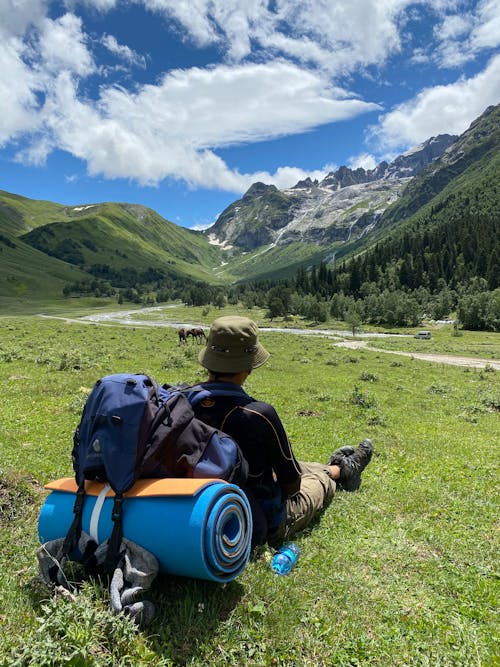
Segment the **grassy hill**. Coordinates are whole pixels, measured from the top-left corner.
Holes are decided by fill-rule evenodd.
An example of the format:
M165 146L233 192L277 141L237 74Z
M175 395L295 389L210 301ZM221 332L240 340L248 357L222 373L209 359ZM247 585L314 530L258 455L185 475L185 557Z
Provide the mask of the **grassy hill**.
M100 264L107 264L117 269L132 267L167 267L170 272L200 279L213 281L212 266L218 262L220 250L209 245L200 234L180 227L164 219L152 210L142 206L106 203L88 206L71 214L65 209L63 218L33 229L22 237L25 242L48 254L84 267Z
M29 305L35 302L39 304L56 301L62 298L62 289L67 283L83 279L87 275L78 268L56 258L49 256L25 243L19 236L54 215L59 215L63 207L49 202L39 202L0 191L0 307L4 310L20 310L29 309Z
M239 253L227 259L227 264L217 270L217 275L221 277L230 276L237 276L239 281L252 280L276 280L294 276L299 267L308 267L319 263L324 260L326 248L316 244L295 242L284 246L263 246L252 252ZM331 244L332 252L335 245Z
M22 242L9 240L5 237L0 237L0 308L21 311L34 302L49 302L62 300L62 290L67 283L82 280L86 274L78 269L60 260L48 256Z
M88 280L97 275L104 278L108 274L160 269L165 278L197 280L210 284L220 282L214 270L221 264L220 249L209 244L202 234L178 226L164 219L151 209L138 205L107 203L69 207L47 201L33 200L0 190L0 305L17 310L23 304L47 302L60 299L66 285Z
M0 190L0 232L18 236L27 232L34 228L51 222L65 216L66 207L57 203L41 200L34 200L4 191Z

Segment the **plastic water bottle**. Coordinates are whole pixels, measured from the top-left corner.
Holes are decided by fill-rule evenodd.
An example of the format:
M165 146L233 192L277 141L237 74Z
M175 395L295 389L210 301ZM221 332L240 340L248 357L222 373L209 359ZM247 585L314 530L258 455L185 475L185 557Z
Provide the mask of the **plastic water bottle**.
M279 575L285 575L289 573L296 563L299 557L300 551L298 546L294 543L286 543L275 553L272 559L271 564L273 571Z

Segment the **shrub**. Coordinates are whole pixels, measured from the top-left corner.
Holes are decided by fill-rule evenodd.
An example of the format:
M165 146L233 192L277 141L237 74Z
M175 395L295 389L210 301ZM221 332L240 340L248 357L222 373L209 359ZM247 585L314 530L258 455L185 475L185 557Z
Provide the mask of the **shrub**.
M40 614L37 619L38 627L32 630L12 652L9 663L10 667L23 667L27 665L46 667L65 664L77 667L115 667L146 663L158 667L169 664L157 656L138 639L138 633L133 621L122 614L118 615L113 613L97 600L90 584L85 584L80 594L68 596L57 596L42 605Z
M373 408L377 406L377 402L375 398L369 395L364 393L360 390L358 386L355 386L351 394L349 399L351 403L365 409L366 408Z
M378 376L375 374L366 371L362 371L362 372L359 377L360 380L374 383L378 381Z
M445 396L453 391L453 387L449 385L443 384L442 385L438 384L433 384L428 387L427 392L430 394Z

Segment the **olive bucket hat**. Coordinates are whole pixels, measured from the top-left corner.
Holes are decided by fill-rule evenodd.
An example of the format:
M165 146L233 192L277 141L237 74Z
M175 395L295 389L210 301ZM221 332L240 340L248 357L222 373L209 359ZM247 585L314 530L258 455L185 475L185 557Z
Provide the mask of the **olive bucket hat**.
M198 357L200 364L211 371L222 373L235 373L259 367L266 362L270 355L258 341L259 330L255 322L248 318L237 316L225 316L217 319L211 324L206 346L200 353Z

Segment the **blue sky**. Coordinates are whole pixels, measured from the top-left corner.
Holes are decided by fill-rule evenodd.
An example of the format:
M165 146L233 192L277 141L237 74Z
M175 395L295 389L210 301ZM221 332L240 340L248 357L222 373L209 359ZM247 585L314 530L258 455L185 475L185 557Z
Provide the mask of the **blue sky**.
M439 133L461 134L488 105L500 103L500 0L67 0L59 3L41 0L0 0L0 190L74 206L108 200L144 204L180 225L199 228L212 224L219 213L258 180L286 189L307 176L320 178L341 165L372 167Z

